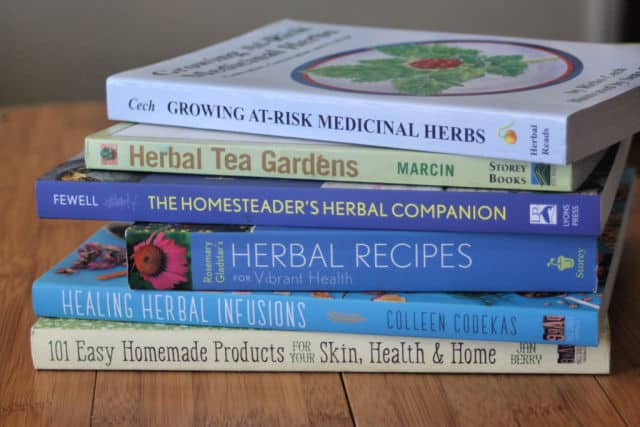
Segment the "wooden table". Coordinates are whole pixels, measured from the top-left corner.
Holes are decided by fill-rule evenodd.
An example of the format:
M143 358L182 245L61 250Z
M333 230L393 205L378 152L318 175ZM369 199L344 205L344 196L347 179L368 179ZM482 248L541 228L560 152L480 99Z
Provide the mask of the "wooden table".
M99 227L99 222L39 220L36 216L33 189L34 181L40 174L81 150L84 136L108 125L103 101L86 103L52 104L0 109L0 139L3 155L2 167L5 177L0 186L2 236L0 274L3 283L0 289L0 425L95 425L261 425L447 425L640 425L640 262L640 221L638 214L640 194L636 194L636 205L612 305L613 361L614 374L610 376L351 374L245 373L69 372L35 372L30 359L29 328L35 319L30 302L30 283ZM630 163L640 164L640 147L636 145Z

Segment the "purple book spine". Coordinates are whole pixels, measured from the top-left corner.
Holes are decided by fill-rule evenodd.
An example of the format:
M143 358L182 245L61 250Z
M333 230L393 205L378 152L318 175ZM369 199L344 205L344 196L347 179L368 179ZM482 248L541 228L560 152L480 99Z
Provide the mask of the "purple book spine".
M546 193L474 191L423 191L416 189L339 188L308 181L295 182L283 180L206 179L199 177L156 175L150 174L136 182L73 182L42 179L36 182L37 214L42 218L88 219L165 222L214 223L316 227L472 232L490 232L578 235L598 235L600 231L600 199L599 195Z

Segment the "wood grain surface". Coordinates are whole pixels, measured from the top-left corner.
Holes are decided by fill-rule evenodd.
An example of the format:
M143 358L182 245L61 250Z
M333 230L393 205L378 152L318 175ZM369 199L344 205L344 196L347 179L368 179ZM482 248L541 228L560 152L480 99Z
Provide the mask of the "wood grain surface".
M108 125L103 101L0 108L0 139L4 177L0 184L0 218L2 242L0 246L0 369L0 426L60 425L65 426L148 425L152 426L217 425L295 426L318 425L336 426L477 425L577 425L640 426L640 268L640 222L638 218L640 198L638 194L611 310L614 373L608 376L367 374L131 372L37 372L32 367L29 345L30 326L35 320L31 304L30 285L35 278L64 256L103 223L90 221L39 220L35 215L34 181L42 173L82 150L84 136ZM629 162L637 167L640 163L640 148L636 144Z

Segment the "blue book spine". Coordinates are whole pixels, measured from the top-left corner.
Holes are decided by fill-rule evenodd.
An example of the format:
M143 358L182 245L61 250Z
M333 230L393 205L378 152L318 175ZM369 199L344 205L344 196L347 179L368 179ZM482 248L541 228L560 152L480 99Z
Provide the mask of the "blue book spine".
M115 182L111 172L87 171L88 181L72 181L43 177L36 182L37 213L42 218L57 218L213 224L218 223L312 227L506 233L584 235L597 235L601 232L600 215L600 196L596 194L571 193L567 194L522 192L428 190L414 187L377 189L373 186L357 187L306 181L231 178L227 179L172 175L117 173L124 178Z
M136 289L298 291L505 291L594 292L597 286L598 250L597 239L587 236L529 236L517 234L418 232L383 230L353 230L258 227L224 227L141 223L128 228L126 234L128 253L130 286Z
M535 309L495 305L469 304L461 294L459 304L442 304L437 297L432 301L411 302L412 294L368 294L348 295L325 293L280 294L276 293L220 293L179 291L171 292L130 290L126 285L126 279L122 278L122 286L70 286L59 283L41 283L33 287L33 305L36 316L140 322L288 330L299 330L426 337L548 343L552 342L576 345L597 345L598 329L598 312L577 310L571 311L561 306L542 307Z
M281 292L219 291L209 292L141 290L130 289L125 275L119 274L127 271L125 245L116 227L98 231L74 252L53 267L34 282L32 292L34 312L37 316L140 322L293 330L300 330L408 336L557 343L580 345L598 345L598 316L603 287L596 293L414 293L356 292L348 293L326 292Z

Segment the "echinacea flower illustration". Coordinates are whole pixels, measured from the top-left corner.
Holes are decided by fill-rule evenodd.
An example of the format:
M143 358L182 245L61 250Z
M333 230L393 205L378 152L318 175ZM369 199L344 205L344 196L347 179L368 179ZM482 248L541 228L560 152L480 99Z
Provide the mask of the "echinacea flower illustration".
M188 270L186 254L188 250L184 247L179 245L169 238L165 237L164 231L158 233L154 233L146 240L135 245L133 254L130 256L133 262L133 266L144 280L150 282L153 287L157 289L172 289L177 285L188 281L187 274Z

